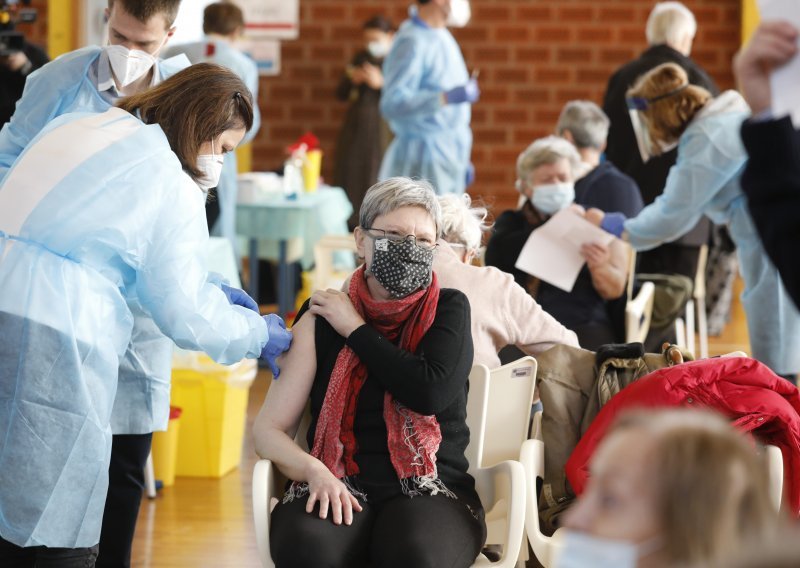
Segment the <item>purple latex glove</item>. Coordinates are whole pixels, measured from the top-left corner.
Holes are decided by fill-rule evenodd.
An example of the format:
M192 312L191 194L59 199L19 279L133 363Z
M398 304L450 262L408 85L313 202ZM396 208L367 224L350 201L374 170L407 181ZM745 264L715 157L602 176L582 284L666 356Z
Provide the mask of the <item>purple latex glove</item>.
M275 379L279 378L280 370L275 360L283 353L289 349L292 341L292 335L291 331L286 329L286 325L282 318L274 314L269 314L263 317L267 325L268 335L268 341L262 350L261 356L269 365Z
M624 231L624 224L627 219L624 213L614 212L612 213L606 213L601 222L600 227L607 232L608 232L619 238Z
M246 308L258 313L260 313L258 304L245 292L243 290L229 286L225 284L220 284L221 289L226 296L231 305L238 305Z
M453 88L445 93L445 98L448 104L453 104L468 103L473 104L479 100L480 96L480 90L476 79L472 78L465 85Z

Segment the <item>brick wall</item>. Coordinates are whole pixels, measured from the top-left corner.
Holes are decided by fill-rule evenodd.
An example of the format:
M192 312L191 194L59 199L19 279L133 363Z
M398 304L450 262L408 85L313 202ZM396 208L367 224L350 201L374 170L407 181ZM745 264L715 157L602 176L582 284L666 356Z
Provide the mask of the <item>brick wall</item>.
M480 69L481 101L473 107L474 161L478 177L470 193L484 198L498 211L515 204L514 171L516 156L531 140L551 132L563 103L579 97L601 102L609 74L647 47L643 28L653 0L472 0L473 19L468 27L454 32L470 69ZM373 14L384 13L399 23L405 18L410 0L301 0L301 39L283 44L282 76L262 79L260 99L265 123L255 142L254 166L259 170L281 167L284 147L308 129L319 135L326 155L324 174L330 179L337 135L345 107L332 96L344 66L361 44L360 24ZM739 44L740 0L684 0L697 16L700 25L693 56L724 89L734 85L729 63Z
M17 27L17 31L24 33L28 41L36 44L46 49L47 47L47 0L32 0L30 7L37 10L37 18L36 22L29 24L21 24Z
M474 159L478 178L470 191L501 210L517 202L513 187L515 157L530 141L551 131L564 102L581 97L601 102L607 80L612 71L646 48L644 25L654 0L472 0L473 20L467 28L455 31L469 69L480 69L481 101L473 107ZM281 167L285 146L309 129L320 137L326 156L323 174L331 178L336 139L346 106L332 96L345 64L361 45L361 23L373 14L384 13L399 23L405 18L410 0L301 0L301 39L282 44L283 71L280 77L262 78L260 100L265 122L254 144L254 168L273 169ZM709 71L722 89L734 86L729 63L739 44L740 24L740 0L684 0L697 16L700 25L692 56ZM39 9L39 22L22 28L32 41L46 46L47 0L34 0L33 6Z

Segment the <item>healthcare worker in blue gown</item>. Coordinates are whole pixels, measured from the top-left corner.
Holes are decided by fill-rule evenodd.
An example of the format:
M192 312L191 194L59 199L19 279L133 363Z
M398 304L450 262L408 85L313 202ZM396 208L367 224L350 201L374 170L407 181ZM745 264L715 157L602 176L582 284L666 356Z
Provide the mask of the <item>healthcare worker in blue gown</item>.
M192 63L209 62L220 64L235 72L244 82L252 93L254 100L258 101L259 78L257 65L250 57L235 47L235 43L242 38L245 23L242 10L231 2L217 2L207 6L204 11L203 30L206 36L202 41L174 46L167 51L166 57L183 53ZM237 161L234 154L226 158L219 184L216 191L220 212L219 218L211 229L211 235L226 237L237 251L237 245L235 221L236 217L237 189ZM242 143L248 143L255 137L260 127L260 113L257 103L254 108L254 124Z
M38 135L15 162L0 185L0 359L0 543L0 565L10 565L15 553L52 553L54 549L86 549L86 565L91 565L103 514L111 446L111 416L117 384L117 369L131 338L133 315L129 306L134 302L181 348L203 350L220 363L229 364L247 358L264 357L274 365L276 357L290 346L291 336L278 316L261 316L253 309L233 304L217 284L210 282L204 260L208 239L204 208L207 189L215 185L223 162L252 125L252 98L241 80L222 66L200 63L102 113L71 113L55 119Z
M158 11L152 13L138 0L114 0L106 14L108 21L108 46L89 47L65 54L29 76L12 120L0 132L0 181L22 151L49 121L65 113L81 111L104 111L110 108L120 96L135 94L155 85L190 64L184 56L162 61L159 56L175 30L173 25L181 0L166 0ZM130 552L144 481L143 467L150 450L152 432L166 429L168 423L172 344L153 321L134 301L131 305L134 321L131 343L120 363L118 388L111 421L114 440L110 469L110 483L103 528L102 552L98 560L98 566L127 567L130 562Z
M383 66L385 80L380 109L395 136L382 161L379 179L397 176L416 177L429 180L439 194L462 194L475 176L470 162L472 139L470 126L471 106L479 97L477 79L469 76L460 48L447 27L462 27L468 23L471 14L468 0L417 0L417 5L410 8L411 17L402 24Z
M746 313L752 356L771 367L773 371L793 380L800 369L800 314L785 290L776 269L763 248L749 212L740 181L747 159L739 134L742 122L750 116L750 110L739 92L727 91L714 98L705 88L689 85L685 70L668 62L643 76L628 93L628 104L643 160L678 145L677 163L670 170L663 194L634 218L626 220L621 213L603 214L594 209L586 214L608 231L624 238L637 250L647 250L673 240L692 228L704 214L716 224L726 225L735 244L745 287L741 300Z

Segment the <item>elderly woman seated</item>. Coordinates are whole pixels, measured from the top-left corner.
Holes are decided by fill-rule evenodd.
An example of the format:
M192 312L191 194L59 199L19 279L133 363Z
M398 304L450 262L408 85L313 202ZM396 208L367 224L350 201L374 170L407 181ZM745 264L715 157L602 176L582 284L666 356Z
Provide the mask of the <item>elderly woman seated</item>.
M534 141L519 157L517 163L517 188L526 200L519 210L506 211L497 220L486 253L486 263L512 274L517 282L531 294L543 308L565 326L575 331L582 347L593 350L604 344L617 342L623 339L616 333L607 308L607 302L622 297L627 279L629 251L623 243L617 240L608 246L598 243L585 243L581 250L586 262L571 292L566 292L516 269L515 263L525 243L533 230L544 224L551 216L575 201L574 183L576 172L580 170L580 158L574 146L562 138L552 136Z
M441 288L431 267L441 230L441 209L431 185L405 178L391 178L372 187L365 196L355 234L358 252L366 262L351 278L347 292L318 290L302 308L293 329L294 344L283 360L281 378L273 382L254 427L257 454L272 461L293 482L272 514L270 543L273 560L279 568L316 566L371 567L468 567L473 563L485 539L483 512L464 453L470 437L466 423L467 381L473 357L469 302L462 292ZM312 420L307 438L311 453L304 452L292 439L309 400Z
M720 416L706 411L648 409L623 415L605 438L592 459L590 479L586 491L566 515L563 548L553 564L555 568L579 566L626 568L642 567L655 568L685 566L731 567L752 546L768 542L779 526L779 518L769 499L766 464L756 453L755 445Z
M469 195L448 195L439 197L442 213L443 234L434 261L434 269L442 287L458 289L466 295L472 307L471 330L474 346L474 364L483 364L492 369L500 365L499 351L509 345L517 346L524 354L536 355L559 343L578 347L577 336L548 314L510 275L493 267L481 267L470 264L480 247L483 231L489 227L483 223L488 211L484 208L471 208Z

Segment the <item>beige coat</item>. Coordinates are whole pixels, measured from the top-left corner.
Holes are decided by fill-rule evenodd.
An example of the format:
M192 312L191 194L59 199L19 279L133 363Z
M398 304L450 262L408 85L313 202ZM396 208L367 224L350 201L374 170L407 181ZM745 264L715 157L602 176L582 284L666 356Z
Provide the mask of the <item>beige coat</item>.
M527 354L536 355L557 344L579 347L575 333L567 329L550 315L520 286L514 280L512 275L491 267L477 267L463 263L447 243L441 240L434 261L434 268L441 287L458 289L466 295L471 305L471 329L474 345L474 364L484 364L491 369L501 365L497 352L507 345L514 345Z

